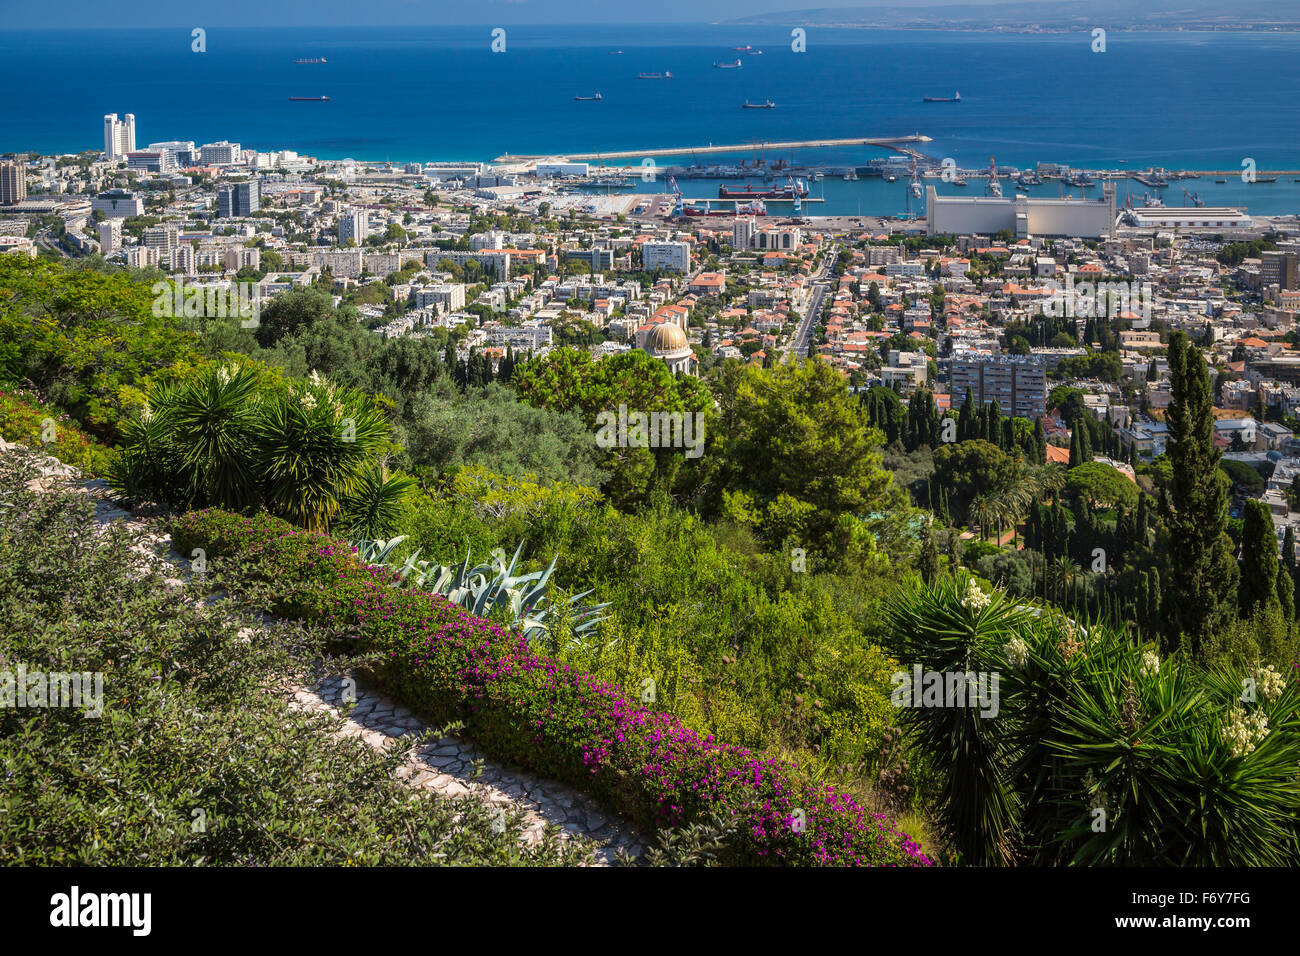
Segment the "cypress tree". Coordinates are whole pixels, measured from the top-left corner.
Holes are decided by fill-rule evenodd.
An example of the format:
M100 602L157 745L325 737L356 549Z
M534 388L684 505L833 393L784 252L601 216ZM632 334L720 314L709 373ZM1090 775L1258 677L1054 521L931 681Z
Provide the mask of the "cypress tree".
M1042 416L1035 417L1034 438L1037 448L1037 460L1038 464L1046 464L1046 451L1047 443L1045 431L1042 420Z
M1176 632L1187 636L1195 655L1215 627L1231 616L1232 595L1236 587L1236 570L1231 542L1225 533L1227 514L1227 489L1217 476L1219 455L1213 443L1213 408L1207 366L1200 352L1181 330L1172 334L1168 350L1171 373L1172 401L1165 414L1169 429L1168 453L1173 475L1162 516L1168 529L1171 575L1166 603L1169 611L1168 622Z
M1259 500L1246 501L1242 542L1242 556L1240 560L1241 580L1238 592L1240 612L1244 616L1252 616L1258 611L1279 601L1278 588L1279 566L1275 536L1270 512L1266 504Z
M1294 583L1291 574L1284 567L1279 564L1276 581L1277 596L1284 620L1289 621L1295 618Z

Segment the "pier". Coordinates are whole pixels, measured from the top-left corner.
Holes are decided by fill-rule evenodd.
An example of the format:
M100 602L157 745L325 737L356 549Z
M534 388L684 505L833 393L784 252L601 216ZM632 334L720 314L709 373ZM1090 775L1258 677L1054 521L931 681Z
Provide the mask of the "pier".
M699 154L750 152L760 148L767 150L784 150L854 146L876 146L912 155L920 155L907 147L933 141L929 136L916 134L902 137L832 139L770 142L766 141L729 145L710 144L706 146L652 148L637 150L613 151L564 154L561 159L572 161L597 161L617 159L636 159L646 157L689 156ZM526 163L552 158L544 155L506 155L495 158L494 163Z

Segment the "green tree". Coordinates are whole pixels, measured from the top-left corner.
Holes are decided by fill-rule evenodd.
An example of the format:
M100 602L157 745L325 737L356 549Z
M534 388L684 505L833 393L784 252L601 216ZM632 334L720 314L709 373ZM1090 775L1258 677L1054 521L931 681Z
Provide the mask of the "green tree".
M805 524L811 545L839 554L847 544L842 516L863 517L884 507L891 489L891 475L881 468L877 448L883 436L866 424L859 404L850 395L840 373L818 358L764 369L745 367L723 413L724 455L724 487L747 492L764 508L783 496L814 507Z
M1245 508L1242 553L1240 561L1241 577L1238 594L1242 617L1253 616L1270 604L1279 604L1278 581L1279 568L1276 539L1270 510L1263 501L1253 499L1246 502Z
M1200 352L1180 330L1172 334L1168 350L1173 398L1165 416L1169 426L1168 455L1173 473L1161 513L1168 531L1171 572L1170 593L1166 605L1172 612L1170 624L1190 642L1193 653L1197 653L1214 628L1231 617L1237 572L1230 540L1225 533L1227 514L1227 482L1219 479L1218 454L1213 441L1213 411L1207 366Z

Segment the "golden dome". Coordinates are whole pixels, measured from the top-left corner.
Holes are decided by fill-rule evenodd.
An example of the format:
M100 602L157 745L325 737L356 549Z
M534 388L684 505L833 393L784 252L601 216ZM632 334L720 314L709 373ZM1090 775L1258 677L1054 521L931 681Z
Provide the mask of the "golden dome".
M689 350L690 346L686 335L679 326L669 322L665 322L650 331L645 342L645 350L653 354L666 354L678 352L684 349Z

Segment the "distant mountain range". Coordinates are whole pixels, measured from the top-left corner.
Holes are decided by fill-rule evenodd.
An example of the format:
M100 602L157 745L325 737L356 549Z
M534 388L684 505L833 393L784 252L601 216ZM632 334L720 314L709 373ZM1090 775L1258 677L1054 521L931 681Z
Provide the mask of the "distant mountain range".
M1038 2L919 4L905 6L890 2L842 8L818 8L757 15L738 19L738 23L906 29L991 30L1010 32L1056 32L1103 27L1107 29L1248 30L1300 30L1300 0L1256 0L1249 4L1232 4L1217 0L1064 0L1059 2Z

